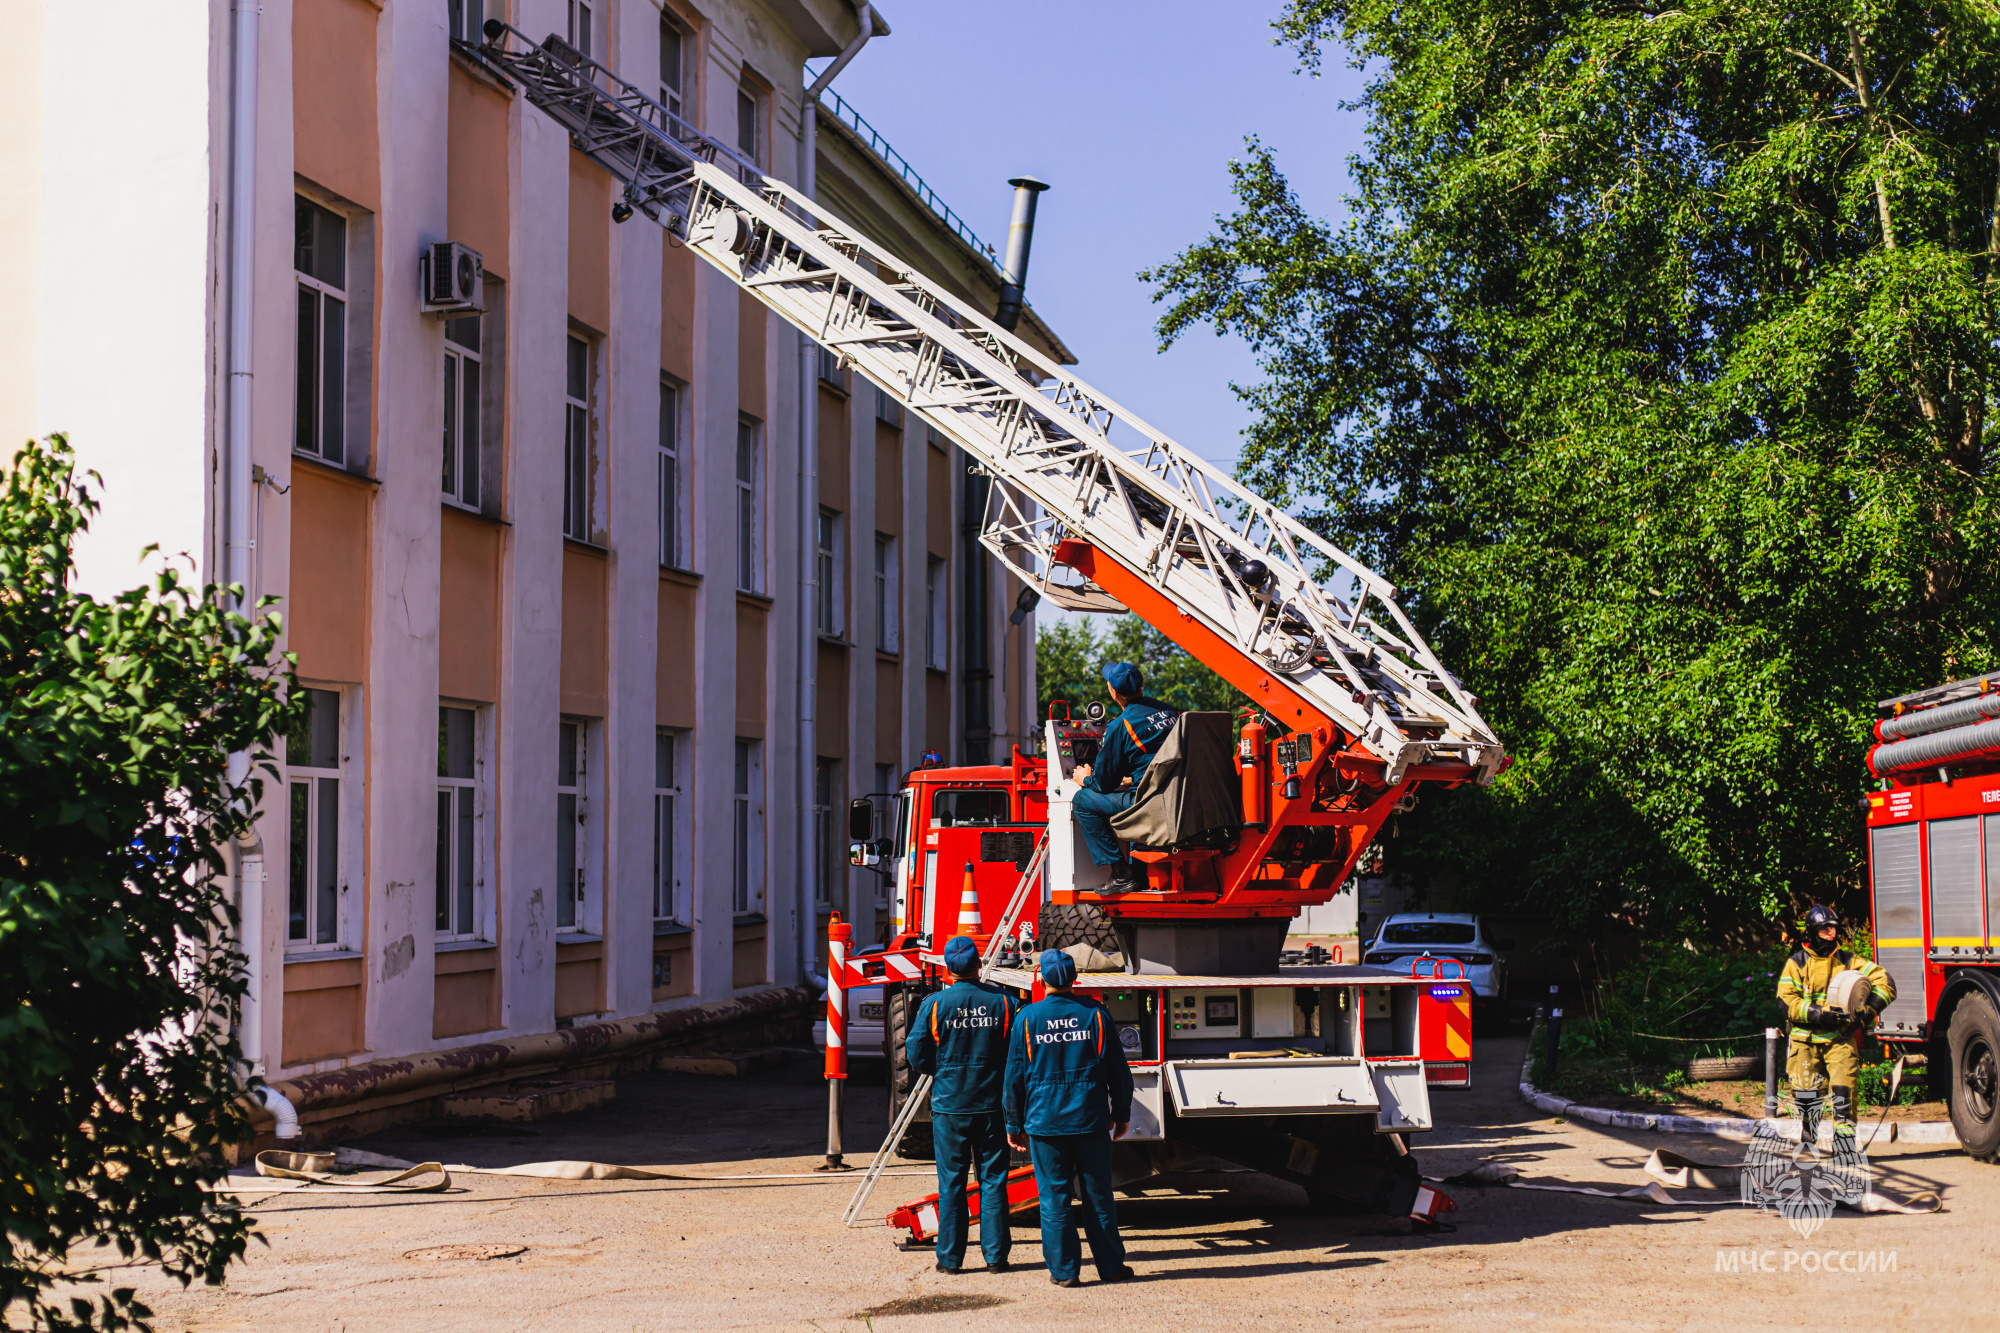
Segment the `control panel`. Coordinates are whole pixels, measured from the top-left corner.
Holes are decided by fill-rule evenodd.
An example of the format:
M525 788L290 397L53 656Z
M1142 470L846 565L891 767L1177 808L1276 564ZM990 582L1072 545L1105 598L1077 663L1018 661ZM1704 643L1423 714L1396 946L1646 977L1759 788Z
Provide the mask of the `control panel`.
M1090 707L1100 716L1076 718L1049 718L1045 724L1045 748L1050 761L1051 797L1070 795L1077 783L1073 775L1076 768L1094 763L1104 735L1103 708L1093 703Z
M1241 991L1234 989L1214 991L1169 991L1169 1036L1176 1039L1197 1038L1236 1038L1242 1036Z

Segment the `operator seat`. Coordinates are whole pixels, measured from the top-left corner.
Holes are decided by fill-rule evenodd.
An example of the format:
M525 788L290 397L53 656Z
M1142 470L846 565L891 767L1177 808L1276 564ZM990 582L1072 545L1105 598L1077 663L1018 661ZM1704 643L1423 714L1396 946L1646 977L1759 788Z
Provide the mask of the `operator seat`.
M1155 853L1142 859L1157 860L1164 853L1199 848L1212 854L1214 847L1236 833L1242 826L1241 787L1235 764L1231 714L1219 712L1186 712L1179 716L1141 778L1132 807L1111 817L1111 830L1138 850Z

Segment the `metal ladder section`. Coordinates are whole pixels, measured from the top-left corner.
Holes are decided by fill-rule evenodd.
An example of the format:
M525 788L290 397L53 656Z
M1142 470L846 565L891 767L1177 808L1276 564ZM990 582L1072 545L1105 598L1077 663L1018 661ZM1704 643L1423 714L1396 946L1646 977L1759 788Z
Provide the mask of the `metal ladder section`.
M1212 631L1263 672L1272 673L1387 763L1392 783L1415 763L1465 763L1488 782L1504 762L1503 748L1460 683L1444 669L1395 599L1395 586L1076 377L816 204L670 113L653 99L552 35L540 44L494 20L476 54L570 132L577 147L625 182L624 205L648 214L783 318L889 393L996 479L981 542L1057 605L1106 611L1124 608L1053 558L1058 541L1079 537L1161 592L1182 615ZM1113 439L1114 422L1137 445L1129 450Z
M894 1151L917 1113L927 1101L932 1083L931 1075L923 1075L916 1082L861 1179L843 1215L843 1225L853 1226ZM1030 862L1024 871L988 943L979 974L981 981L986 981L998 964L1002 942L1013 935L1022 912L1034 888L1040 881L1049 846L1049 832L1044 828Z

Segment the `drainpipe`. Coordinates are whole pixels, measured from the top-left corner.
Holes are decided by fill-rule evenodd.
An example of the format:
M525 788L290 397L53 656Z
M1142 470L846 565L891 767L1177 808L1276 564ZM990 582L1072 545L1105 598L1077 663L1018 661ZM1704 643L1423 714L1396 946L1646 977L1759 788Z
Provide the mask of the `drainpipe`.
M805 984L824 990L827 979L818 972L813 923L816 905L813 899L813 830L810 815L815 794L817 659L817 534L818 344L799 333L800 423L799 531L801 536L801 600L799 624L798 715L799 867L798 935L801 976ZM797 176L800 193L809 200L816 198L816 106L819 95L860 51L875 32L872 6L864 2L858 6L858 34L805 91Z
M254 604L253 577L251 419L258 33L259 0L234 0L235 33L231 112L227 341L228 373L224 473L225 579L242 590L232 601L237 612L247 615ZM264 1067L261 1003L263 988L263 847L253 827L237 842L236 859L240 949L248 958L246 992L239 1009L238 1036L248 1074L262 1076ZM231 787L240 787L249 777L250 754L242 750L227 757L226 774Z
M995 316L996 322L1012 333L1016 328L1024 305L1024 291L1039 193L1051 186L1031 176L1021 176L1008 181L1016 188L1002 272L1003 283Z

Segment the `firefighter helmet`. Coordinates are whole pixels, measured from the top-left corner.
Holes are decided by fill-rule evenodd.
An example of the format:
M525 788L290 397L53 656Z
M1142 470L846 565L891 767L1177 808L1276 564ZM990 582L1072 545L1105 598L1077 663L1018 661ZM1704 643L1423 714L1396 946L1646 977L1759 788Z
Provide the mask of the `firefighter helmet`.
M1822 928L1830 925L1838 928L1841 923L1837 912L1828 905L1815 903L1808 909L1803 922L1805 934L1810 938L1815 937Z

